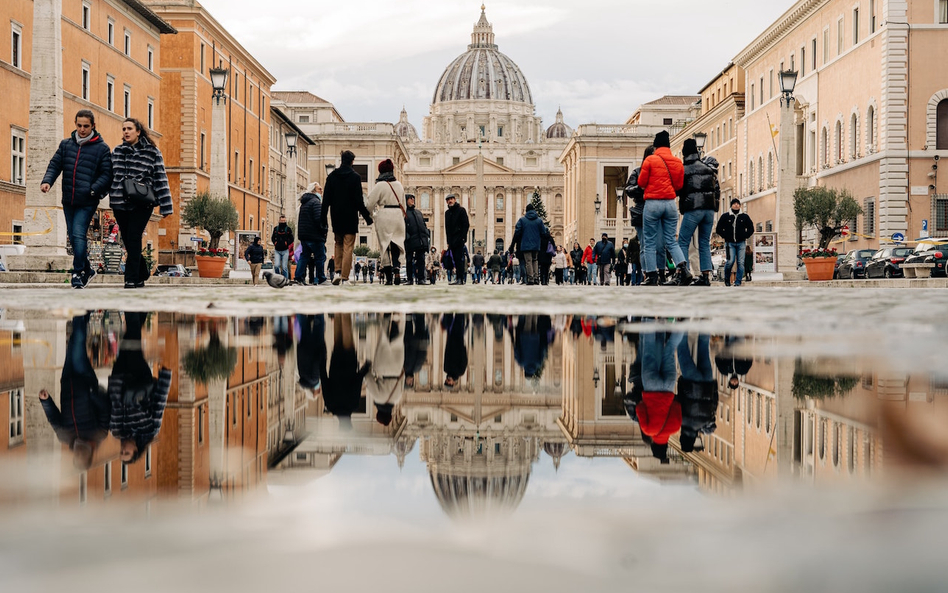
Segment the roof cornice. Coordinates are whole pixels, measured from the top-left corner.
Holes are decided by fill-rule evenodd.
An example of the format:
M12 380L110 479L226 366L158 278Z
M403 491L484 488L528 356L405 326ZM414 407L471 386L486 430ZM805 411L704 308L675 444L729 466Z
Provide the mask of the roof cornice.
M740 67L745 68L762 54L789 34L794 28L820 8L829 2L829 0L798 0L795 4L734 58L733 63Z

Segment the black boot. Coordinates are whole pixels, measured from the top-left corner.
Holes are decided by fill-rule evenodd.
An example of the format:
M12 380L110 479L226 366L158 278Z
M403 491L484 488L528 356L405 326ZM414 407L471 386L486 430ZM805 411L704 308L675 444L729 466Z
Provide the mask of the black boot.
M687 262L682 262L677 266L673 276L663 285L670 286L689 286L693 279L693 277L687 269Z
M392 269L389 265L381 268L382 275L384 278L384 285L393 285L392 274Z
M659 286L659 276L658 272L646 272L646 278L642 285L645 286Z
M392 273L393 277L394 285L401 285L400 268L398 267L393 267Z
M691 283L692 286L711 286L710 276L710 272L702 272L701 276L696 276Z

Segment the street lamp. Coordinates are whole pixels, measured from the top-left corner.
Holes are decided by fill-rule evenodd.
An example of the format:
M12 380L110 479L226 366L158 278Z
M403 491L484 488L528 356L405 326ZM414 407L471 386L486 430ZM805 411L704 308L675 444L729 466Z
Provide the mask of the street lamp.
M595 212L597 216L600 214L601 210L602 202L601 202L599 194L597 192L596 197L594 204L595 208Z
M702 154L705 144L706 144L707 134L703 132L696 132L692 135L695 141L699 156Z
M294 132L290 131L285 133L285 137L287 149L287 154L291 157L296 154L296 146L298 135Z
M228 69L221 67L216 68L210 68L209 73L213 90L213 97L216 101L219 105L222 99L226 100L224 93L229 73Z
M594 386L597 388L600 380L600 375L598 367L597 366L594 370L593 375Z
M617 185L615 189L617 202L622 202L625 194L625 189L626 188L621 185Z
M793 98L793 93L798 74L798 72L794 70L787 70L779 72L779 84L782 95L782 103L788 105Z

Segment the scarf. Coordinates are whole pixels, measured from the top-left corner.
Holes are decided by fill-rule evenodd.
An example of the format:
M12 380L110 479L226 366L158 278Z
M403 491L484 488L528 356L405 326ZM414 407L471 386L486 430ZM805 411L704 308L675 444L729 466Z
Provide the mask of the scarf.
M390 172L386 172L380 174L376 181L377 182L387 182L396 181L394 173Z

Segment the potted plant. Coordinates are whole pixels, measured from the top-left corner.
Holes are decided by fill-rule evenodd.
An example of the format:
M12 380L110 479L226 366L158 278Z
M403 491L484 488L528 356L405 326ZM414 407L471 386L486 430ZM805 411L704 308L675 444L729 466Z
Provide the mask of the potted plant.
M820 186L808 188L798 188L794 193L794 211L798 228L802 230L807 227L814 228L819 235L818 247L814 249L805 249L799 253L806 267L808 279L812 281L831 280L837 255L836 250L829 247L832 240L841 235L844 226L858 215L862 213L862 209L848 190Z
M197 194L185 207L182 213L182 221L190 227L199 228L208 233L210 237L209 245L205 248L203 244L196 257L200 277L205 278L210 277L221 278L229 254L226 249L221 249L219 245L221 238L225 232L234 232L237 228L239 216L236 208L229 199L220 199L205 191Z
M795 364L794 374L792 378L791 392L794 398L802 400L807 397L814 399L827 399L847 396L856 386L859 380L855 377L843 375L837 376L829 376L812 371L810 364L798 359Z
M186 373L196 382L206 384L213 381L226 380L234 369L237 361L237 353L235 348L223 345L216 332L213 332L207 345L190 351L184 356L183 367Z

